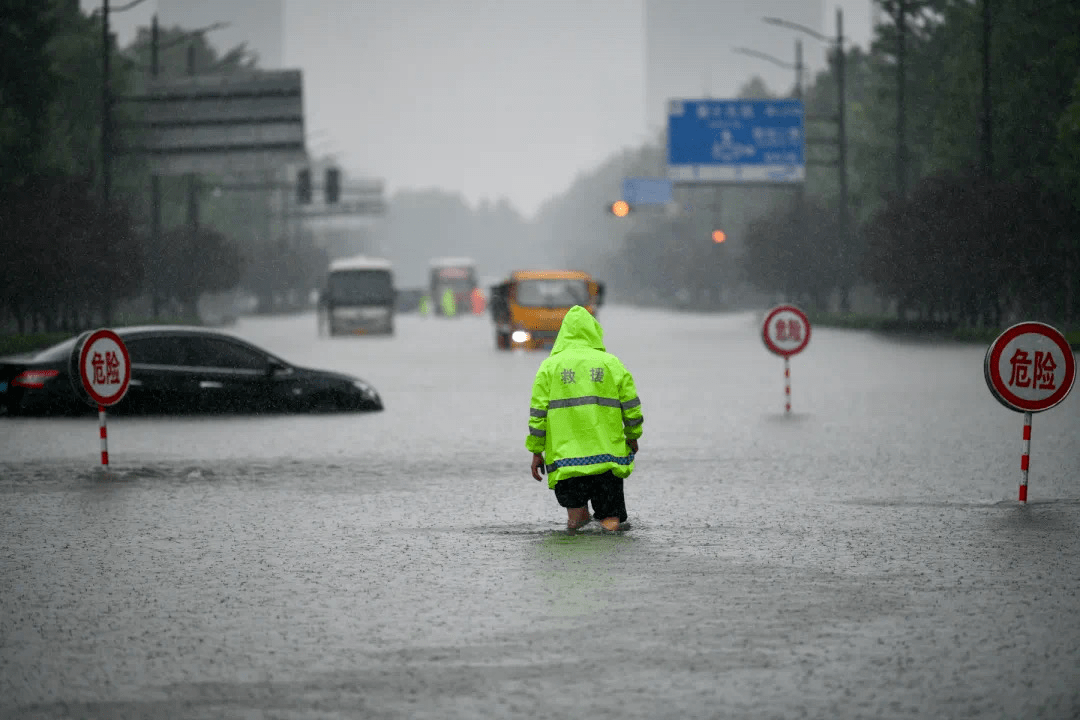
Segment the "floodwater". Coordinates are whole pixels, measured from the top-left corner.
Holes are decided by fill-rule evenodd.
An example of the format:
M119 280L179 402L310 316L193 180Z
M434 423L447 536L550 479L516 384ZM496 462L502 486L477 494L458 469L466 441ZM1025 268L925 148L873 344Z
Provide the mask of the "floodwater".
M984 346L923 341L820 328L791 364L792 413L784 413L783 361L765 351L756 313L704 315L610 307L600 313L608 346L635 375L646 421L636 471L625 484L631 528L611 535L592 525L572 536L550 490L531 479L525 442L530 383L541 355L496 352L489 319L400 317L394 338L319 338L314 315L241 319L233 331L297 363L346 370L375 384L388 406L383 413L311 416L108 419L110 467L100 468L97 419L0 419L0 718L541 718L573 715L630 718L1077 718L1080 707L1080 397L1034 416L1028 505L1017 503L1023 418L996 402L982 379Z

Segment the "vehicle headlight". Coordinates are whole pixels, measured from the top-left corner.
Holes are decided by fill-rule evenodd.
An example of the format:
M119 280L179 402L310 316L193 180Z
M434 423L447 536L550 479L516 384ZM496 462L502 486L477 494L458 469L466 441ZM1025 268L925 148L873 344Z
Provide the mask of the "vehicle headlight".
M527 342L529 340L530 336L528 332L521 330L517 330L512 333L511 338L514 342L521 343Z

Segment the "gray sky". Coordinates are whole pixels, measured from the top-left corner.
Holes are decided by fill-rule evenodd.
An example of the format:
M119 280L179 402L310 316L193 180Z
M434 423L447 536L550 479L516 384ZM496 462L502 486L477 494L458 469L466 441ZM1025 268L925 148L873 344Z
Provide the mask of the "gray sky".
M315 156L332 155L351 174L384 178L389 189L438 187L461 194L472 204L505 196L522 212L531 216L545 200L565 190L573 180L623 148L641 144L663 125L663 112L651 98L662 94L732 96L751 75L759 73L774 92L788 91L794 72L729 50L740 45L792 62L795 33L759 22L762 15L779 14L805 25L820 16L824 35L835 35L835 7L843 7L846 37L864 48L870 37L871 0L650 0L648 17L668 18L664 28L665 68L648 68L645 0L150 0L111 19L121 44L127 44L156 11L161 21L196 27L227 19L231 25L208 36L221 50L246 40L273 66L303 69L308 150ZM824 66L823 45L806 36L803 57L810 70ZM283 37L270 37L268 17L283 14ZM100 7L100 0L81 0L85 10Z

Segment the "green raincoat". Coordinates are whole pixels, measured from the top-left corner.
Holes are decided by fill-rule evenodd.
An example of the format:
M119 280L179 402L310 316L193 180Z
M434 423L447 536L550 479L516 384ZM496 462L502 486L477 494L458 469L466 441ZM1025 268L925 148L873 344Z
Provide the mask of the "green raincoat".
M443 314L448 317L453 317L456 313L456 304L453 291L447 288L442 295L441 302L441 306Z
M544 453L549 487L553 488L562 479L579 476L600 474L610 470L616 477L625 478L633 471L634 455L629 451L627 440L640 438L643 431L643 414L632 376L617 357L605 351L602 339L603 331L597 320L583 307L574 305L565 316L550 354L541 364L535 376L530 404L529 431L525 444L530 453Z

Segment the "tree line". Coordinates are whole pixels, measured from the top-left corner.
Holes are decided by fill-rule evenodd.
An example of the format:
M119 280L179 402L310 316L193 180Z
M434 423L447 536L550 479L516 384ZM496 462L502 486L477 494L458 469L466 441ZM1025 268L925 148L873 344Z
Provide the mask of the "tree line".
M614 299L702 309L747 306L775 300L798 302L809 309L872 312L963 327L996 326L1025 314L1075 325L1080 301L1080 23L1080 6L1065 0L877 0L884 14L868 48L844 47L848 198L847 223L843 223L837 156L837 56L833 45L829 65L803 88L808 137L826 141L808 145L806 188L676 188L677 213L645 207L620 220L598 210L618 197L622 177L664 175L665 137L614 156L545 207L534 221L536 236L563 246L565 258L608 278ZM739 98L764 99L777 96L754 77L737 93ZM727 232L724 244L713 243L710 232L719 228Z
M626 177L664 175L666 147L664 135L614 154L525 218L504 199L471 207L455 192L404 189L389 199L386 216L372 227L364 249L388 255L400 269L402 285L422 284L428 258L442 254L477 257L482 275L495 278L516 267L577 267L606 280L611 300L714 310L783 298L813 309L866 310L851 299L871 293L883 313L962 326L995 326L1023 314L1074 323L1080 299L1080 6L1065 0L877 0L884 13L868 48L844 47L848 206L843 216L834 143L809 145L805 188L677 188L677 209L639 208L622 220L606 212ZM118 302L143 304L147 313L191 314L201 293L240 287L270 306L318 286L328 258L309 232L272 212L289 201L270 192L219 192L219 178L203 178L195 193L201 216L197 232L188 225L189 187L185 178L161 178L163 228L157 244L150 239L149 170L139 157L113 157L113 203L101 203L101 21L68 0L8 0L0 17L0 94L0 221L9 253L0 290L0 321L20 329L77 329L105 320ZM242 46L219 54L202 34L168 27L159 34L159 74L254 69L258 61ZM836 47L829 65L803 88L809 137L835 138L837 108ZM139 91L152 66L150 29L142 29L129 48L112 47L110 84L118 98ZM746 99L775 96L754 77L738 93ZM122 132L133 104L114 104L117 132ZM725 243L712 242L718 225L726 232Z
M149 167L145 157L102 152L105 62L100 11L85 15L74 0L7 0L0 11L0 99L0 220L5 242L4 282L0 286L0 326L20 332L82 329L97 324L110 324L125 307L124 317L197 319L197 302L204 293L242 288L270 304L290 292L308 292L327 259L294 224L271 216L272 192L221 192L225 178L201 177L192 190L186 177L160 177L160 232L153 233ZM174 27L159 30L155 54L150 28L141 28L131 45L120 49L113 40L108 49L111 129L115 147L138 144L131 126L138 105L124 100L144 90L153 68L161 78L197 72L224 73L257 69L257 59L242 45L220 54L201 32ZM110 170L108 188L103 182L105 162ZM195 223L189 208L198 207Z
M624 258L611 258L606 265L612 273L628 263L634 268L626 280L662 288L682 287L692 293L718 281L733 282L732 273L758 291L821 310L851 308L845 303L855 285L871 286L888 311L900 317L965 326L995 326L1023 314L1075 323L1080 292L1080 86L1080 6L1070 2L1030 2L1026 0L878 0L886 20L876 27L870 48L845 48L850 230L843 231L834 145L809 145L806 194L756 191L754 199L736 187L719 193L750 211L728 225L738 240L724 259L727 276L714 266L712 277L702 277L702 249L709 243L701 227L682 227L668 219L652 219L627 232ZM829 67L814 78L804 96L808 118L837 113L836 51ZM835 137L834 123L808 121L808 136ZM766 97L758 82L743 89L742 97ZM677 267L658 259L685 257Z

